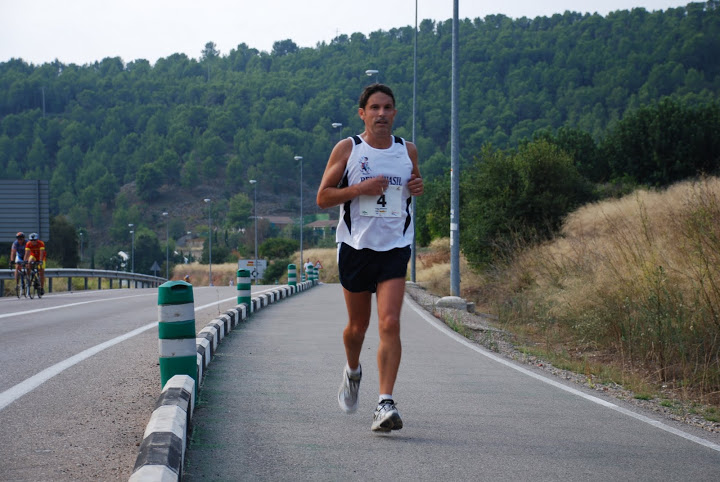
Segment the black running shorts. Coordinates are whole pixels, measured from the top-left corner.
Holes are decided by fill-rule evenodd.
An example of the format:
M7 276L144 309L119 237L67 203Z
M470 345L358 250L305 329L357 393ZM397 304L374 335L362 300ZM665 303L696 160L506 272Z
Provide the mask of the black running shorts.
M384 281L397 278L406 278L407 272L407 265L411 255L411 250L409 246L401 248L395 248L388 251L376 251L369 249L357 250L342 242L338 254L338 261L340 281L343 287L351 292L363 292L368 291L372 293L376 292L378 283Z

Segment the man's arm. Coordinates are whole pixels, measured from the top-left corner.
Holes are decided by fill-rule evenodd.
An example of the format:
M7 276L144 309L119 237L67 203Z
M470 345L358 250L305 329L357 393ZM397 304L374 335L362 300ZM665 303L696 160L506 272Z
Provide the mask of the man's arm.
M377 195L382 194L383 190L387 187L388 181L382 176L375 177L354 185L341 188L336 187L341 181L344 174L348 159L352 151L353 141L349 138L341 141L334 147L329 159L318 190L316 201L319 207L323 209L339 205L358 196L363 194L372 195Z
M421 177L418 165L418 154L416 146L411 142L407 142L407 146L408 154L412 162L413 166L411 178L407 185L411 195L414 196L419 196L423 194L424 188L422 177Z

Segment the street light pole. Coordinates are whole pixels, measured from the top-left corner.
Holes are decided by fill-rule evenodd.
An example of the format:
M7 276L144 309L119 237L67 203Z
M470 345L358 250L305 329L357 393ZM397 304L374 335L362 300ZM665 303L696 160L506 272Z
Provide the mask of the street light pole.
M80 237L81 244L80 255L80 260L81 262L83 261L84 245L83 247L84 236L82 231L81 229L79 233Z
M209 286L213 286L212 275L212 240L211 217L211 198L205 198L203 202L208 203L208 241L209 263Z
M342 128L343 124L338 122L335 122L331 124L334 130L339 130ZM336 141L333 139L334 142L338 142L340 140Z
M192 253L191 248L189 245L189 244L191 240L191 231L187 231L186 234L187 235L186 246L188 249L188 254L191 258L192 257ZM186 259L186 264L188 261L186 257Z
M367 75L370 77L373 75L375 75L375 83L378 83L378 77L379 71L374 69L369 69L365 71L366 75Z
M254 250L255 254L254 261L254 270L257 274L257 241L258 237L257 230L257 212L256 191L257 193L256 186L257 180L248 180L254 187L254 225L255 237ZM255 280L255 284L258 284L256 276Z
M169 279L169 214L166 210L162 214L164 218L165 216L166 226L166 279L170 280Z
M458 45L459 41L458 0L454 0L453 5L452 38L451 114L451 200L450 223L451 267L450 278L451 295L460 297L460 267L459 263L460 245L460 238L459 221L460 217L459 186L460 167L459 156L459 115L458 106L459 84L459 50Z
M417 43L418 31L417 16L417 0L415 0L415 19L414 42L413 67L413 89L412 112L412 142L415 143L416 121L416 102L417 80ZM416 235L415 222L413 224L414 228L413 239L411 246L411 281L416 283ZM413 195L411 203L412 215L415 221L417 218L416 215L417 211L416 206L416 197Z
M300 269L300 273L302 273L302 267L304 262L303 251L303 161L302 163L303 157L301 156L295 156L294 159L295 161L299 161L300 167L300 231L300 263L299 267Z
M133 228L134 224L131 223L127 225L131 228L130 232L132 241L131 244L131 272L134 273L134 237L135 232Z

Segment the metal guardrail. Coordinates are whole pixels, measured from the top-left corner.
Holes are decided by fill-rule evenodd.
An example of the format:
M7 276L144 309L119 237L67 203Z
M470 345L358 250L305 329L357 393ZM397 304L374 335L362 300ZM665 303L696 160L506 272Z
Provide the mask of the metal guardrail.
M133 282L135 288L154 288L168 280L164 278L143 274L118 271L84 269L46 268L45 271L48 292L52 292L53 283L53 279L58 278L67 278L67 291L73 291L72 282L72 278L84 278L84 290L89 289L89 278L97 278L97 289L101 289L103 279L109 280L109 288L112 289L114 280L118 280L118 288L122 288L124 283L129 288ZM0 269L0 297L5 293L5 281L8 280L14 288L14 270L6 269Z

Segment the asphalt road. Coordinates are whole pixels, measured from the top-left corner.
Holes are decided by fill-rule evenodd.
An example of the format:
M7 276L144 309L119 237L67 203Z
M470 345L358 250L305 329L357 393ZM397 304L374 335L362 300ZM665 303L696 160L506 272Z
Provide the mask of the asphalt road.
M0 451L0 481L127 480L131 474L142 436L161 390L158 364L157 289L125 289L49 294L38 300L0 298ZM219 314L236 305L237 291L232 287L196 287L194 291L197 331ZM268 288L253 285L253 293Z
M633 480L716 481L720 472L720 441L717 436L638 413L614 400L604 399L499 358L464 339L406 301L402 318L403 358L394 396L404 421L404 429L381 436L370 431L371 418L378 394L375 355L378 342L376 319L372 320L361 361L364 371L358 412L349 416L340 411L336 399L344 358L341 337L346 317L339 285L323 285L255 314L224 339L204 378L193 420L183 480L331 480L494 480Z

